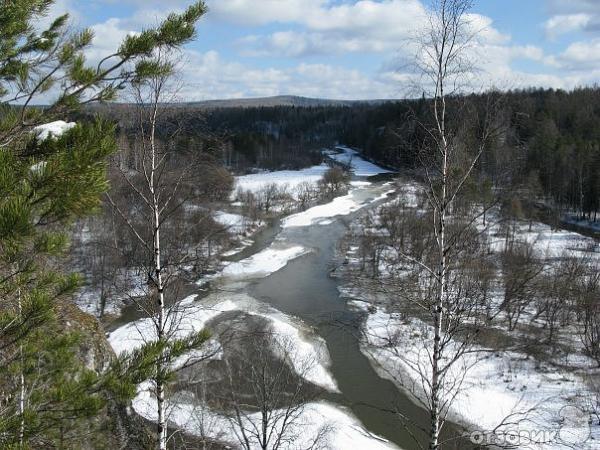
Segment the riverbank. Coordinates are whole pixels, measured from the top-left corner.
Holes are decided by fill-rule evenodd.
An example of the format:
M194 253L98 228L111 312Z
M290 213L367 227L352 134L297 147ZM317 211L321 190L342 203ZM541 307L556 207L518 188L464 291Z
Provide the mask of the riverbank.
M499 283L490 289L491 305L498 311L485 330L481 331L482 338L456 361L447 377L456 394L449 407L448 417L475 432L482 431L475 437L490 436L499 444L516 434L519 448L542 449L573 448L573 440L579 449L593 449L600 439L600 427L598 423L598 382L600 375L597 362L587 355L578 339L578 331L566 322L557 330L555 347L546 349L539 345L547 332L533 302L521 311L523 322L531 324L514 332L506 329L506 316L500 307L505 297ZM427 390L422 383L431 369L429 349L433 334L430 321L402 296L378 286L378 278L390 280L411 266L394 258L394 250L385 246L373 251L379 259L373 263L367 256L366 266L374 266L375 277L365 274L365 243L375 236L385 238L390 232L381 224L380 210L375 210L368 223L353 222L353 231L344 244L341 256L346 262L338 272L342 283L341 292L350 305L366 315L362 328L361 350L381 376L392 380L398 387L411 393L417 402L427 402ZM554 230L542 223L516 222L510 225L518 240L528 242L537 258L544 263L543 272L551 274L567 256L575 258L600 258L599 244L590 238L567 230ZM480 220L476 227L484 234L491 260L504 251L506 231L497 215L491 214L486 227ZM402 208L419 210L418 185L407 183L398 190ZM577 427L566 428L565 422L573 418L564 416L569 409L583 413L576 417ZM461 345L460 340L451 340L446 344L449 352Z

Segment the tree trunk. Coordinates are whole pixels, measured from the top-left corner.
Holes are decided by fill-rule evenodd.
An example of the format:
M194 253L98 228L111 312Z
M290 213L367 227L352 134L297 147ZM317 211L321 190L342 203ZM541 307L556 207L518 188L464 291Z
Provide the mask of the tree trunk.
M24 372L24 366L23 347L21 344L19 347L20 368L19 373L19 414L20 418L19 431L19 448L21 449L25 448L25 419L24 415L25 413L25 404L26 390ZM21 293L20 288L17 291L19 315L22 321L22 310Z
M151 155L150 189L152 197L153 220L152 221L153 228L154 280L157 292L157 341L162 343L165 339L165 305L164 286L162 273L160 229L161 224L160 219L160 202L157 190L156 181L157 161L156 154L155 131L158 107L158 92L153 107L153 111L151 119L151 127L149 139ZM165 388L163 376L166 362L163 353L157 362L155 382L157 403L157 448L160 450L166 450L167 446L167 422L166 411Z

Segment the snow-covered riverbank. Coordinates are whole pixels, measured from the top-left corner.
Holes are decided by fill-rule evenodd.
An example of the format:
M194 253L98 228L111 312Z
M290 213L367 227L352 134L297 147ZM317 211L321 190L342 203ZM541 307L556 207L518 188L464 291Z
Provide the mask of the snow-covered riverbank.
M476 438L490 432L498 443L517 434L519 449L591 449L600 447L599 400L598 381L600 374L596 361L586 355L573 325L565 324L557 332L556 351L542 358L518 349L506 349L475 345L452 366L445 383L457 392L450 405L448 418L469 428ZM433 337L433 327L421 318L404 311L398 305L404 301L397 298L395 306L391 294L369 292L357 285L354 273L340 290L354 308L366 312L363 327L364 337L361 349L381 376L388 378L423 402L427 402L428 388L423 382L431 371L431 355L429 351ZM541 223L520 222L509 225L521 241L531 244L535 256L544 262L545 270L550 273L563 257L600 258L599 243L588 237L566 230L554 230ZM492 215L488 215L488 226L475 224L485 235L491 254L499 254L506 247L505 233ZM532 305L523 311L523 319L533 331L544 329ZM361 264L357 242L351 241L345 257L349 267L359 268ZM417 208L414 185L409 185L399 197L406 207ZM499 333L504 333L502 310L489 325ZM385 235L385 230L376 229L380 224L376 213L369 226L374 235ZM382 261L379 270L384 277L398 268L390 267L390 261ZM492 303L499 308L504 292L492 289ZM462 343L452 340L445 345L449 354ZM536 339L531 335L519 334L520 338ZM573 419L573 412L580 413Z

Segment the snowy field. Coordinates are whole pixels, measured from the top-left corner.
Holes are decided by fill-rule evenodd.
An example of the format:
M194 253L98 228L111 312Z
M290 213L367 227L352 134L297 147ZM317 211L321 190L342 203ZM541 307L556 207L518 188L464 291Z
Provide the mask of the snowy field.
M495 430L497 434L526 433L531 436L540 431L549 432L535 442L520 441L519 448L528 449L572 449L572 436L561 436L560 430L564 420L563 413L565 406L571 404L579 408L585 407L588 402L595 401L595 397L581 376L583 371L560 371L548 365L537 362L526 355L515 352L502 352L478 347L474 353L461 357L448 375L448 384L460 387L450 409L449 416L454 421L465 424L471 430L480 430L484 432ZM425 398L421 385L421 374L431 372L430 355L426 350L430 345L425 341L432 342L433 328L417 319L407 320L380 310L368 315L365 326L368 342L360 346L381 376L389 378L418 397ZM600 432L598 425L589 429L595 437L594 441L579 444L579 450L599 448ZM579 364L583 370L594 367L591 360L582 357ZM393 349L386 345L392 336L403 336ZM587 434L587 416L582 424ZM456 343L450 342L449 347L455 347Z
M234 193L239 190L249 191L255 193L271 184L275 184L279 186L286 186L292 193L301 183L308 183L315 184L321 179L323 175L329 168L325 163L300 170L289 170L266 172L268 171L258 173L235 177Z
M317 184L330 167L323 162L322 164L299 170L266 171L258 173L235 177L234 193L239 190L249 191L255 193L271 184L275 184L281 187L285 186L293 193L298 186L304 183ZM374 164L360 157L357 151L344 146L337 146L336 149L342 153L329 151L325 154L330 158L350 166L351 170L356 176L365 177L392 172Z
M364 429L358 420L347 410L327 402L314 402L306 405L292 425L286 430L286 437L291 441L285 445L285 450L304 450L312 447L316 437L321 434L322 438L317 448L325 448L329 450L383 450L398 449L398 447ZM239 443L240 432L234 419L191 403L180 401L170 407L168 415L169 421L190 434L213 437L234 446ZM138 394L132 404L137 413L149 420L157 421L155 402L150 383L139 385ZM255 425L260 424L261 417L259 413L254 413L241 420L246 430L254 429ZM260 448L259 443L251 438L252 448ZM282 411L274 411L272 416L282 416ZM274 425L275 434L282 427Z

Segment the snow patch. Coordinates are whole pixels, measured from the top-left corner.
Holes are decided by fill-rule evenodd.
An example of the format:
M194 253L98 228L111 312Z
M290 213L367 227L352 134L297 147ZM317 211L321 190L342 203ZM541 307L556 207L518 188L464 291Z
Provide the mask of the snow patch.
M358 176L370 176L387 173L394 173L391 171L383 168L362 158L357 151L342 145L336 146L336 150L341 151L341 153L327 152L328 156L332 159L340 163L350 167L353 173Z
M284 447L289 450L300 450L312 447L313 440L325 429L323 447L332 450L346 450L350 449L373 450L398 449L398 447L384 439L367 431L356 417L346 410L326 402L313 402L307 404L296 421L285 430L293 438ZM206 436L235 445L239 443L238 438L239 431L235 424L235 419L197 404L180 402L168 407L168 421L188 433L200 436ZM138 414L151 421L157 421L156 402L151 381L139 385L137 397L133 400L133 407ZM250 428L261 421L260 413L252 413L242 419L243 427ZM272 417L282 416L284 411L274 411ZM260 448L255 441L253 447ZM280 429L275 424L275 430Z
M278 248L272 245L271 246L247 258L237 262L233 262L224 268L221 275L234 278L263 278L281 269L286 266L288 262L296 258L309 252L310 250L298 245L285 248Z
M234 193L239 189L256 193L263 189L270 184L276 184L279 186L287 186L292 192L301 184L307 182L315 184L323 177L323 174L330 168L325 163L300 170L289 170L265 172L236 177L234 189Z
M357 200L354 194L359 188L353 190L348 194L343 196L337 197L331 202L313 207L305 211L291 215L282 221L282 228L297 227L301 227L313 225L326 225L333 222L327 219L337 216L346 215L358 210L371 203L378 201L387 197L387 195L395 191L394 189L388 190L377 197L364 202Z
M44 140L50 137L55 138L60 137L64 133L74 127L75 127L76 123L72 122L67 122L60 120L40 125L33 128L33 131L37 136L40 140Z

